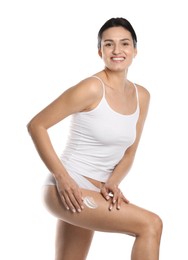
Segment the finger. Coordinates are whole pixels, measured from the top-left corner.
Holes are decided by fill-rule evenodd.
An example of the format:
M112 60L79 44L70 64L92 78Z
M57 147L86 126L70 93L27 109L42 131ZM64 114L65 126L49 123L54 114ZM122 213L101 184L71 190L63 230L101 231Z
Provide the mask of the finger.
M101 192L102 196L107 200L111 199L110 198L108 191L105 187L103 187L100 192Z
M109 205L109 209L110 211L113 210L114 206L114 204L112 200L111 201Z
M128 205L129 201L122 193L122 200L126 203L127 203Z
M81 191L80 190L72 194L72 200L71 200L73 204L78 212L82 212L80 211L83 210L84 206L83 203L83 199Z
M117 200L116 207L117 210L120 210L121 206L122 198L119 196Z
M61 200L63 204L67 210L70 210L70 205L69 200L67 200L66 192L60 189L58 184L57 186L57 190L59 194Z
M119 197L120 197L121 193L119 189L116 189L113 194L113 204L115 204Z
M68 211L70 209L67 203L66 202L66 201L63 195L60 194L61 202L62 200L63 204Z
M75 210L79 208L78 207L76 203L74 202L76 201L74 197L74 195L73 195L71 190L64 190L66 191L61 191L60 195L63 202L67 209L69 209L74 213L77 211Z
M81 208L78 203L76 199L72 194L70 197L71 202L73 206L72 211L74 212L78 211L76 212L81 212Z
M70 202L71 206L71 210L74 212L81 212L84 207L83 204L83 200L81 194L82 193L76 192L74 193L70 193L68 194L68 198Z
M72 202L71 195L67 194L64 194L64 199L66 204L67 204L69 209L74 213L76 212L76 209L73 203Z
M66 189L59 191L60 195L62 199L63 203L67 209L70 209L73 213L77 211L78 212L82 212L80 211L84 208L83 204L83 200L81 190L80 191L79 187L69 188L71 187L66 187Z
M114 205L113 203L110 203L109 208L110 211L113 209Z

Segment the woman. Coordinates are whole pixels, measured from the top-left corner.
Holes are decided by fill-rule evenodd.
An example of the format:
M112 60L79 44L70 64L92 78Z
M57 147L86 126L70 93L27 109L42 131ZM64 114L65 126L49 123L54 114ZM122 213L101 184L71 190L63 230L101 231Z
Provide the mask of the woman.
M162 230L162 221L157 215L130 203L119 189L119 185L131 168L142 132L148 109L150 96L148 91L143 87L129 81L127 77L129 67L137 53L137 37L131 24L125 18L112 18L103 25L98 34L98 53L104 62L104 69L94 75L83 80L74 86L68 89L59 97L32 119L28 125L28 130L41 158L49 170L49 175L44 186L44 202L48 209L57 219L56 252L56 260L81 260L86 259L92 239L94 231L114 232L127 234L135 237L135 242L133 246L131 256L131 260L159 260L159 249ZM69 139L60 159L52 146L47 130L51 127L72 114L72 120Z

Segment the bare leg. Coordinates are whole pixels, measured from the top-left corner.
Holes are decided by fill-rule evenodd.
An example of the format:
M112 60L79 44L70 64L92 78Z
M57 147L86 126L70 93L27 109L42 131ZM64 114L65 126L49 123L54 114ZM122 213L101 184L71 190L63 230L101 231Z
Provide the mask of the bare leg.
M153 219L154 223L149 222L145 225L143 225L143 227L136 237L135 242L133 246L131 258L133 260L143 260L141 259L148 260L158 260L159 258L159 249L161 236L162 230L162 223L158 216L154 216Z
M135 241L132 252L132 260L159 260L159 253L160 239L162 231L162 222L160 218L155 214L132 204L122 204L121 209L117 211L115 208L111 211L108 210L109 203L104 199L100 193L92 191L82 189L83 196L88 196L92 197L98 208L92 209L85 206L84 210L80 213L72 213L66 210L63 205L59 197L59 195L55 186L46 186L44 189L44 201L49 211L58 218L66 222L86 229L102 231L107 232L112 232L128 234L135 236Z
M61 220L57 221L56 242L56 260L71 260L75 259L78 260L82 260L86 259L89 249L93 236L94 232L90 230L85 229L66 223Z

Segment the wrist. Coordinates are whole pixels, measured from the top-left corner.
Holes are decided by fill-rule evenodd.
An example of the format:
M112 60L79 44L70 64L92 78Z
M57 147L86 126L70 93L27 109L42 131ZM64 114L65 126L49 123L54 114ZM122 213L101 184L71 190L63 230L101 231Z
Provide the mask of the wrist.
M106 183L108 185L110 185L118 187L120 183L116 180L112 178L109 178Z
M52 173L52 174L56 181L59 181L65 178L67 177L65 176L69 175L65 172L59 172L55 173Z

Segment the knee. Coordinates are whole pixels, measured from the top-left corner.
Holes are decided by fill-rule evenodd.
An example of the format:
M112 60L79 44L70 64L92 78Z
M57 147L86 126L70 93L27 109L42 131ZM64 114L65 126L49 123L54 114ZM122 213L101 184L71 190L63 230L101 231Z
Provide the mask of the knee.
M152 213L147 223L147 232L152 236L154 236L158 238L159 240L160 238L162 233L163 225L162 219L156 214Z
M142 228L141 236L152 237L160 241L161 236L163 227L163 223L161 219L157 214L151 213L145 220L144 224Z

